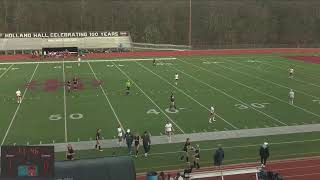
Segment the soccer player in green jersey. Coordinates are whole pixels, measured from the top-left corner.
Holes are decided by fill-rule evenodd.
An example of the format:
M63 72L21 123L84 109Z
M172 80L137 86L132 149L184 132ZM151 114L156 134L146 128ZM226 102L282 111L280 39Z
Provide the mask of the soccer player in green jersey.
M126 95L129 95L130 91L131 83L129 79L126 83Z

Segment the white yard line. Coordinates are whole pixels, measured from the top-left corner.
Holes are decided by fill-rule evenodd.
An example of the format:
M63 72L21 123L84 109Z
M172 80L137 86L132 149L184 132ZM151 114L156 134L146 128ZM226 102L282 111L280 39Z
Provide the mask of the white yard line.
M176 58L137 58L138 59L134 58L130 59L99 59L85 60L81 60L81 63L89 62L119 62L142 61L153 61L154 59L159 60L176 60ZM49 61L31 62L12 62L0 63L0 65L1 65L10 64L8 65L15 64L44 64L67 63L78 63L78 61L74 60L70 60L68 61Z
M3 145L6 139L11 128L17 114L19 110L24 99L26 92L27 94L28 87L29 86L27 86L23 94L22 98L22 102L18 104L18 105L14 114L8 127L6 131L5 135L2 140L1 145ZM37 64L29 81L29 83L31 82L38 68L39 64Z
M310 86L320 87L320 85L306 81L301 80L296 78L295 76L293 79L292 77L292 80L303 83L303 84L312 85ZM267 63L263 62L259 62L262 64L263 64L273 67L286 71L288 71L288 69L280 67ZM269 72L268 70L267 72Z
M204 84L209 87L229 97L241 103L242 104L243 104L256 111L272 119L275 121L276 121L283 125L289 125L285 123L276 118L269 115L251 106L244 102L239 99L238 99L227 93L222 90L219 89L199 79L194 77L194 76L188 74L176 68L172 67L173 68L182 73L203 84ZM183 60L182 62L184 62Z
M198 68L208 72L209 73L214 74L225 79L229 80L242 86L247 87L247 88L255 91L259 93L267 96L272 98L289 105L301 110L309 114L311 114L319 118L320 118L320 115L303 108L299 106L293 104L293 105L291 104L287 101L285 101L272 95L261 91L257 89L242 83L220 74L221 73L218 73L208 70L207 69L197 65L187 62L186 62L182 60L178 60L180 61ZM277 121L280 122L282 121Z
M292 89L296 92L300 93L305 95L316 99L320 99L320 97L312 95L308 94L310 93L305 93L305 92L294 89L280 84L272 81L261 78L255 75L250 74L237 70L233 68L228 67L223 65L216 64L216 66L219 66L223 68L228 69L232 71L237 72L243 74L252 78L258 79L264 81L278 86L283 88L290 89L288 90ZM238 63L234 63L232 64L236 64L241 66L242 65ZM261 71L260 69L259 71Z
M14 64L10 65L0 76L0 79L9 71Z
M109 106L111 109L118 123L121 127L123 131L125 131L124 127L119 119L117 114L114 109L109 99L109 98L106 93L101 84L99 86L107 101L109 105ZM96 80L99 80L96 75L90 63L88 62L87 62Z
M166 82L173 87L185 95L198 104L207 110L210 111L210 109L192 97L176 86L171 83L167 80L159 75L155 73L151 70L145 66L140 63L136 62L139 65L150 72L158 77L162 80ZM220 116L216 113L217 117L218 117L235 129L239 129L231 123L226 120L222 117Z
M65 74L65 70L64 61L63 64L63 85L64 89L63 87L64 101L64 117L65 123L64 121L65 137L65 142L68 142L68 138L67 127L67 109L66 94L66 89L65 85L66 81Z
M153 101L140 87L136 82L131 79L133 78L131 78L120 68L114 63L113 63L117 69L123 73L131 82L133 82L136 87L151 101L149 102L152 102L159 110L160 111L176 126L183 134L185 133L181 127L173 120Z

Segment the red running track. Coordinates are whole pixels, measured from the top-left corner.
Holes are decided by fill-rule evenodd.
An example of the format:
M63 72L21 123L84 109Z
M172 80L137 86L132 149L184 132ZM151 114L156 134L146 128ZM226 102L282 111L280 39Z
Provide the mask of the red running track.
M320 180L320 157L307 157L309 158L293 159L272 161L267 164L266 171L270 171L278 173L286 180ZM254 174L245 174L243 175L225 176L223 180L253 180L255 176ZM255 163L247 163L243 164L238 164L234 165L224 166L223 169L232 169L239 168L254 167L258 165ZM207 168L203 168L194 172L200 172L215 171L211 166ZM221 180L221 177L213 177L211 178L203 178L197 180ZM147 176L143 175L137 176L137 180L145 180ZM175 174L180 171L178 170L174 171L169 171L165 174L171 173L169 174Z

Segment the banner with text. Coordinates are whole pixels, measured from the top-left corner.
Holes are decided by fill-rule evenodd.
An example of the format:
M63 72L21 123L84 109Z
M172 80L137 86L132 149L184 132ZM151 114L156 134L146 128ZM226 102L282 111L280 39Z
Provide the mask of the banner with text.
M0 33L0 38L76 38L95 37L114 37L125 36L129 36L129 33L127 32L121 31L123 32L117 31L106 31L100 32L102 31L97 31L95 32L72 32L48 33L35 33L37 32L29 33Z

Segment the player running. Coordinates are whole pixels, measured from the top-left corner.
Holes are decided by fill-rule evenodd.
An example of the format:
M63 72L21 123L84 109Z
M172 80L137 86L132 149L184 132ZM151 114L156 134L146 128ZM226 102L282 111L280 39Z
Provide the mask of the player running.
M126 83L126 95L129 95L130 93L131 83L129 79Z
M95 137L96 141L95 149L100 151L100 152L104 151L101 149L101 141L100 143L101 137L101 130L102 129L98 128L96 134L96 139Z
M16 91L17 102L19 105L22 101L21 92L19 89Z
M77 61L78 59L78 66L80 66L81 58L79 55Z
M294 91L291 89L290 88L289 95L289 102L292 106L293 105L294 97Z
M209 123L213 123L211 122L216 121L215 118L215 114L214 110L215 112L214 106L211 106L210 109L209 122Z
M170 105L169 110L174 112L174 110L175 112L177 108L176 107L175 102L175 98L173 94L174 93L171 93L170 100Z
M294 70L293 68L289 68L289 78L293 78Z
M171 143L171 138L173 130L173 128L172 124L168 121L165 125L165 133L168 137L168 142Z
M77 77L74 77L73 80L73 89L76 90L78 89L78 81Z
M178 85L179 76L177 72L175 75L175 85Z
M122 146L123 138L123 131L120 125L119 125L117 129L118 141L119 146Z
M66 86L67 84L67 88L69 94L71 91L71 82L72 81L68 80Z
M156 66L156 59L153 59L153 66Z

